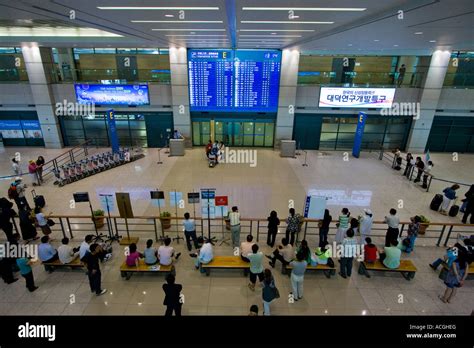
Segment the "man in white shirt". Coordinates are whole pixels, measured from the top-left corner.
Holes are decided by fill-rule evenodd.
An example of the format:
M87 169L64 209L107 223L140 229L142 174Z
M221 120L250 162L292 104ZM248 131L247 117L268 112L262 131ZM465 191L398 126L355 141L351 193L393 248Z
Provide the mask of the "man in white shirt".
M86 235L85 240L81 243L79 251L79 256L81 260L84 256L85 256L86 252L90 251L90 244L92 243L93 235Z
M198 237L199 243L205 242L204 243L201 248L197 254L192 255L192 257L196 257L195 266L196 269L201 269L201 273L205 273L205 270L201 268L201 267L200 268L201 264L207 264L212 261L213 257L213 250L211 242L208 238L204 241L202 237Z
M241 259L247 262L251 262L250 261L247 256L248 256L249 253L252 253L252 247L255 243L253 241L253 237L252 235L248 235L246 239L246 242L242 242L240 247Z
M173 256L175 261L176 260L177 260L181 254L182 253L179 253L174 257L174 248L170 246L171 242L171 238L167 238L163 241L165 245L160 246L158 250L158 255L159 263L166 266L171 265L173 262Z
M67 244L69 244L69 238L66 237L62 239L62 245L58 248L58 252L59 260L60 260L62 264L66 264L70 263L79 257L79 253L76 248L73 248Z
M364 209L364 211L365 215L361 218L359 229L360 227L360 243L362 246L365 242L365 239L370 236L373 222L373 214L371 210L369 209Z
M391 245L391 241L393 240L397 240L399 235L399 228L400 221L398 217L397 215L396 217L397 212L396 209L392 208L391 210L390 208L390 215L385 217L383 222L387 223L388 227L385 239L385 246L389 247Z
M230 221L231 234L233 247L234 249L239 246L240 240L240 232L241 228L240 223L240 212L239 214L237 205L232 207L232 212L229 213L228 217Z
M269 265L274 269L276 260L278 260L282 263L283 267L283 269L286 269L286 266L294 259L295 255L295 253L293 247L289 242L287 238L285 237L286 238L282 238L282 245L281 245L273 252L273 256L267 255L265 256L270 259Z

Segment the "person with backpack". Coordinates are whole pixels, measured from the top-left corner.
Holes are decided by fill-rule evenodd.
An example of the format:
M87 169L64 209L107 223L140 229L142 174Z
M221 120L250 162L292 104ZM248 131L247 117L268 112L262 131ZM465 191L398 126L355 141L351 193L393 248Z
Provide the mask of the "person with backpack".
M10 187L8 191L8 196L9 198L14 200L19 210L24 206L25 206L29 209L31 209L25 196L26 187L27 187L23 182L21 177L16 177L14 182L10 185Z

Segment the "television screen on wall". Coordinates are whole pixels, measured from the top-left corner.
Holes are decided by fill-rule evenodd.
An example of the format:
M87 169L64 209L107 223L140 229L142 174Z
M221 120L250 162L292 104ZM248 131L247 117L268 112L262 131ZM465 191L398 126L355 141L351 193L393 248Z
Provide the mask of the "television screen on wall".
M75 84L75 90L77 102L81 104L112 105L121 106L141 106L150 104L149 97L148 84L120 85L85 84Z
M390 108L394 100L395 88L353 88L331 87L321 87L319 102L319 107L355 108Z
M281 50L242 50L220 49L190 49L188 53L188 66L190 111L199 111L242 112L276 112L278 107L279 85L281 65Z

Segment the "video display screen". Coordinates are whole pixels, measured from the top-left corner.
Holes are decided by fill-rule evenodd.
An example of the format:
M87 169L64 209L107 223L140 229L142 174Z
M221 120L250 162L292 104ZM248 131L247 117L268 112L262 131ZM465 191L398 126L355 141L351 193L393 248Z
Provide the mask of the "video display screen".
M149 98L148 85L146 84L124 85L113 85L91 84L75 84L75 91L78 104L116 105L125 106L141 106L150 104Z

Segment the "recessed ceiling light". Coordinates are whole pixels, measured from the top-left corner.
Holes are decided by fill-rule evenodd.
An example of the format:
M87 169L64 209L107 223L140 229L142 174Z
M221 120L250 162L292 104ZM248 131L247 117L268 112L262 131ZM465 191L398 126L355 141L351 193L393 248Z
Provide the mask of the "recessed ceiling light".
M246 23L251 24L249 23L266 24L334 24L334 22L311 21L310 21L241 21L241 23Z
M272 32L271 35L276 35L277 33L276 32Z
M175 16L172 14L165 14L165 17L172 18Z
M188 34L180 35L168 34L167 37L187 37L191 36L196 37L225 37L228 35L224 34L200 34L186 35Z
M240 29L240 31L245 32L313 32L316 30L308 29L305 30L301 29Z
M190 34L194 35L196 33L194 32L190 32Z
M292 18L293 19L297 19L301 17L297 15L293 15Z
M375 39L372 41L376 42L381 41L379 39Z
M169 21L163 20L131 20L132 23L201 23L223 23L223 21L207 21L197 20L193 21L181 20L167 20Z
M428 42L434 43L437 41L435 40L431 40Z
M349 12L360 11L364 11L367 9L365 8L329 8L331 7L326 8L314 7L316 8L302 7L243 7L242 10L246 11L291 11L289 10L296 11L344 11Z
M225 31L225 29L217 28L219 29L192 29L174 28L173 29L167 28L158 28L154 29L150 29L153 31L186 31L184 32L191 31L195 32L198 31Z
M149 7L129 6L98 6L97 8L101 10L219 10L219 7Z
M353 46L353 44L348 44L348 46Z
M245 35L240 35L240 37L273 37L273 35L257 35L249 34L251 35L243 34ZM279 35L278 37L280 38L287 37L303 37L300 35Z
M392 45L395 47L396 47L400 46L397 44Z
M424 33L422 32L416 32L414 34L416 35L420 35Z

